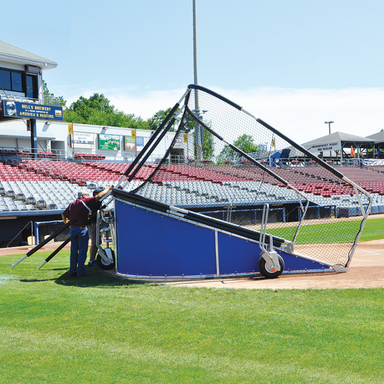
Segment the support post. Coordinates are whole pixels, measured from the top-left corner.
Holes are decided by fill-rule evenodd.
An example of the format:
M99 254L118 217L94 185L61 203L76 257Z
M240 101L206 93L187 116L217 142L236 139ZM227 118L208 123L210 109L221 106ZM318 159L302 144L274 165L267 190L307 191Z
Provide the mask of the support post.
M30 119L30 123L31 141L31 149L32 155L34 159L37 159L37 134L36 123L36 119Z

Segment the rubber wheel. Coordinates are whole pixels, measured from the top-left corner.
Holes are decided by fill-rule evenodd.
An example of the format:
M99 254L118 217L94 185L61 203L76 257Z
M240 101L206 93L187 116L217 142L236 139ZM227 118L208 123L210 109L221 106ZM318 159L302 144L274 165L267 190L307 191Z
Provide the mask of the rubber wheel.
M102 257L98 254L96 260L99 267L104 270L109 270L114 268L115 266L115 255L113 250L111 250L112 255L113 259L113 262L109 264L106 263Z
M278 254L278 258L280 266L280 270L278 271L273 271L266 263L265 259L261 256L258 262L258 267L260 274L266 278L276 278L281 275L284 269L285 264L283 258L279 255Z

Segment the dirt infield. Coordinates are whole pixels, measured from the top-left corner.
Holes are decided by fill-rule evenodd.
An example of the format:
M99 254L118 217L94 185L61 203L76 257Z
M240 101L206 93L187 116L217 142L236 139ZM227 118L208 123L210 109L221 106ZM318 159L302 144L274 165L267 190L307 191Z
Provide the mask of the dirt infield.
M271 289L306 289L310 288L314 289L349 288L375 288L384 287L384 240L376 240L368 242L363 242L359 243L356 249L348 272L344 273L336 273L296 274L282 275L276 279L266 279L262 277L200 280L196 281L168 282L160 282L166 284L176 286L208 287L219 288ZM13 248L0 248L0 255L21 254L27 253L32 247L17 247ZM40 251L52 251L58 247L60 243L56 242L45 245ZM68 245L64 248L68 249L70 245Z

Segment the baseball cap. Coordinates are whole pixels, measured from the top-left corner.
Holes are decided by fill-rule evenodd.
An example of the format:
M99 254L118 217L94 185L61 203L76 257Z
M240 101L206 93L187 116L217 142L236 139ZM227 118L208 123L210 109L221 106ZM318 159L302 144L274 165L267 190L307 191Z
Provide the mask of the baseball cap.
M95 196L99 193L103 191L103 189L95 189L93 192L93 196Z

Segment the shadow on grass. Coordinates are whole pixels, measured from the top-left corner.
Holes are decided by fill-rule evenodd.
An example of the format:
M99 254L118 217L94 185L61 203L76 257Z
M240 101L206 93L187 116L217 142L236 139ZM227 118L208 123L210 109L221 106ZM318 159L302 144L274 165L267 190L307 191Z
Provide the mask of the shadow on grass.
M42 282L53 281L57 280L54 278L50 278L52 279L20 279L19 281L23 283L31 283Z
M87 287L98 287L105 288L126 286L137 287L146 283L144 282L136 281L132 281L114 276L99 269L100 270L92 270L91 275L82 277L71 277L68 271L56 279L54 279L57 284L66 286Z

